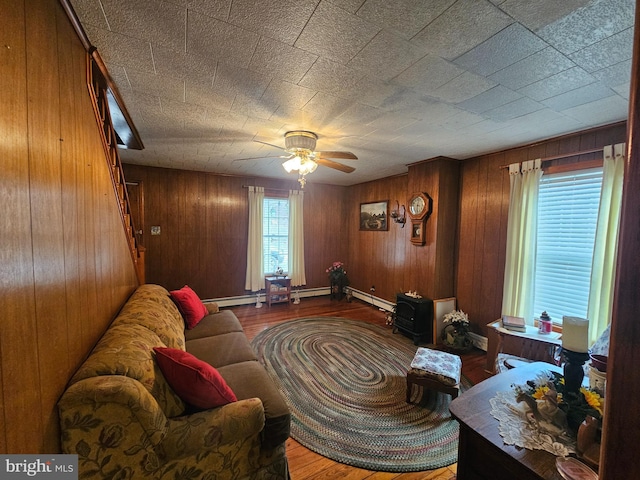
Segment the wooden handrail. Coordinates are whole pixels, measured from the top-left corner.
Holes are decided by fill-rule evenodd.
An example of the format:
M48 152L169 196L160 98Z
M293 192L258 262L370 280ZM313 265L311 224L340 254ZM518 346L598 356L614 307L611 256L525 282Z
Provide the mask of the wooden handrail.
M109 105L106 81L93 56L87 54L87 80L88 88L100 134L115 194L117 199L124 230L128 239L129 246L139 283L145 283L144 250L140 243L140 238L133 220L124 173L118 150L117 142Z
M92 57L103 76L106 83L107 90L114 100L118 110L112 112L112 117L116 117L118 120L114 126L117 133L125 146L129 149L143 150L144 146L142 140L126 107L123 99L115 83L110 75L102 58L96 47L92 45L73 8L69 0L59 0L78 36L88 54Z

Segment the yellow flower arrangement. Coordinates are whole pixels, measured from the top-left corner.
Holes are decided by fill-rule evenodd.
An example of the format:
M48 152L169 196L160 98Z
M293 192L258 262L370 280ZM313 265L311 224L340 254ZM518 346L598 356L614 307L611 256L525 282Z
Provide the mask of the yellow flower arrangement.
M564 378L561 374L554 372L543 372L534 380L527 381L525 386L517 385L513 386L516 396L523 395L527 395L536 400L543 400L549 397L548 393L553 391L557 402L557 407L565 413L569 426L575 431L588 415L600 420L603 414L604 400L598 393L585 387L581 387L578 393L566 391Z

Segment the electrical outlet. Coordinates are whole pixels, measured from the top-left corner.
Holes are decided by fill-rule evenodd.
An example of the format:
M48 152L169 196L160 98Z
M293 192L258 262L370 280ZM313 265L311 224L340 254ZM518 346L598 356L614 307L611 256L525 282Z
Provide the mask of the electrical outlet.
M370 292L375 292L375 285L372 285L370 289Z

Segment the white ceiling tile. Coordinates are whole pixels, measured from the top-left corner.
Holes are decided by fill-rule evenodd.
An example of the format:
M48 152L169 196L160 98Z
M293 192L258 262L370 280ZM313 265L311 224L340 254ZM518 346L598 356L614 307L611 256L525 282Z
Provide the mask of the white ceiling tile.
M271 78L262 74L243 68L220 62L218 66L213 82L214 91L221 95L229 97L234 97L239 94L248 98L260 98L263 94L270 82Z
M627 84L622 84L615 87L613 87L613 90L621 97L628 101L630 96L630 83L625 83Z
M248 68L265 74L271 76L297 83L311 67L318 57L301 49L292 47L279 41L273 40L266 37L261 37L257 45L250 62Z
M531 84L555 74L574 67L575 63L555 49L548 47L525 58L489 76L490 79L511 89L517 89Z
M189 9L223 21L228 21L230 8L231 8L232 0L173 0L173 2L186 6Z
M534 31L539 29L569 14L578 8L582 7L592 0L565 0L561 1L553 0L539 0L535 1L527 0L506 0L500 3L500 8L516 20Z
M591 73L594 77L602 83L608 86L613 87L624 84L629 84L631 77L631 60L627 60L614 65L609 66L600 70L595 71Z
M498 85L478 95L457 104L458 107L474 113L481 113L522 98L522 94L513 91L500 85Z
M229 22L240 27L277 40L292 45L299 36L318 4L318 0L272 0L266 1L244 0L233 0L229 16Z
M633 29L629 28L621 32L589 46L570 55L569 56L574 62L583 68L588 72L592 72L631 59L632 55Z
M380 28L328 2L321 2L302 32L295 42L296 47L339 63L345 64L350 60L379 32Z
M579 88L570 91L545 100L541 102L546 106L556 111L560 111L564 110L600 99L612 96L614 93L611 89L599 83L595 83Z
M465 70L450 62L434 55L427 55L397 76L391 82L428 94L465 72Z
M218 62L214 56L199 56L183 51L177 51L166 47L160 46L152 45L152 50L155 68L156 72L160 75L169 76L176 78L188 78L208 79L211 83L216 72Z
M531 55L543 49L547 46L543 41L521 25L513 24L506 28L468 52L453 61L458 65L481 75L490 75Z
M104 29L108 29L109 27L99 0L70 0L74 10L80 19L81 17L84 26L91 25Z
M354 86L363 78L365 74L335 62L320 58L311 68L298 84L311 89L339 96L343 90L351 91Z
M232 63L243 67L247 67L258 42L259 35L249 31L195 12L189 11L188 18L187 41L187 52L193 55L205 57L212 57L223 60L227 63Z
M274 80L268 87L260 99L261 102L266 102L277 106L281 105L292 106L296 108L302 108L316 93L314 90L288 82L278 80Z
M562 113L577 120L589 119L590 122L595 120L602 124L605 124L617 121L620 117L625 118L628 112L628 102L623 98L619 96L612 96L565 110Z
M517 118L542 109L543 105L528 98L522 98L483 113L484 116L488 118L499 122L503 122Z
M164 45L176 50L185 50L186 15L186 8L167 2L158 2L154 0L138 0L134 2L126 0L100 0L111 30L128 36L145 40L158 45ZM144 18L145 22L140 22L139 18Z
M449 8L457 0L434 0L427 2L423 2L411 0L396 0L392 1L384 0L368 0L357 10L357 15L379 26L392 31L406 39L410 39L419 32L422 28L430 23Z
M382 29L347 65L369 75L373 75L377 78L383 80L388 80L396 76L425 55L424 51L401 38Z
M184 101L185 90L184 85L184 80L179 78L173 78L164 76L160 76L156 74L129 69L127 74L131 87L134 92L140 92L149 95L156 96L177 101Z
M96 46L103 60L107 63L111 63L118 66L129 67L139 70L150 72L155 72L154 67L150 42L122 35L118 33L105 30L88 25L85 29L88 37L92 44Z
M592 83L595 81L594 77L579 67L574 67L522 88L517 91L535 100L540 101Z
M603 40L608 37L633 26L635 0L594 0L584 7L578 9L566 16L538 30L537 34L560 51L566 54L570 54Z
M430 92L429 96L433 97L439 100L450 103L458 103L467 100L493 88L496 84L490 80L470 72L463 72L463 73L436 89Z
M450 60L458 57L502 30L513 22L513 19L488 2L475 0L459 0L431 23L412 39L413 43L423 46L429 52ZM474 10L474 15L469 15L470 10Z

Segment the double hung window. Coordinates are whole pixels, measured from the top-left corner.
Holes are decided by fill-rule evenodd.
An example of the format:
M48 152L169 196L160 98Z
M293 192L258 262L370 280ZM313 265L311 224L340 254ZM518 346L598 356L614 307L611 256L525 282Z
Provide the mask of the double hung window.
M265 274L272 274L281 269L285 272L289 272L289 202L288 198L265 197L263 201L263 265Z
M545 310L555 322L561 322L563 315L587 318L592 265L603 172L602 168L543 175L540 181L538 203L537 251L535 265L535 281L534 312L537 317Z

